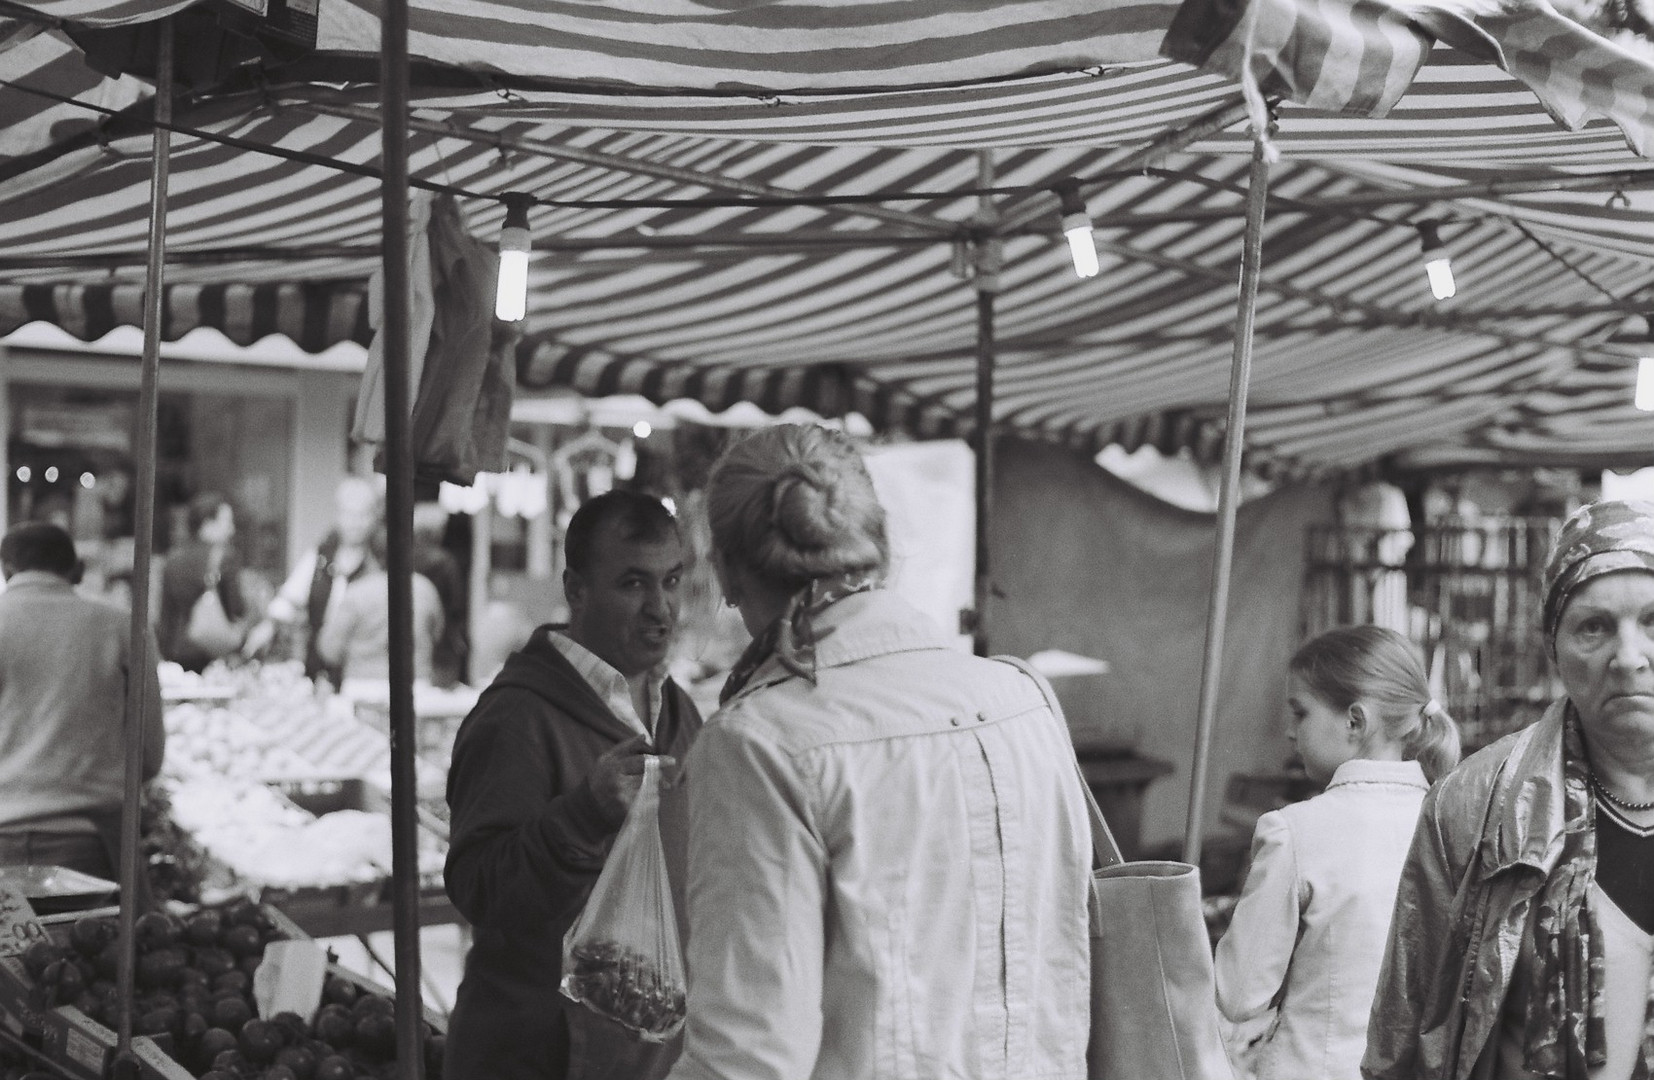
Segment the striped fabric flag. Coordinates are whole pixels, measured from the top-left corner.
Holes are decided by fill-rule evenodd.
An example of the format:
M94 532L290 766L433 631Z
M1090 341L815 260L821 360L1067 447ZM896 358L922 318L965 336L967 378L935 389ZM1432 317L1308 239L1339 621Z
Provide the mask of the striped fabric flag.
M1408 16L1385 3L1354 0L1186 0L1175 16L1161 50L1164 56L1236 78L1253 98L1280 97L1313 108L1362 116L1384 116L1406 91L1431 48L1432 38Z
M1254 120L1262 120L1264 97L1278 97L1317 109L1365 117L1384 117L1410 86L1436 40L1504 69L1528 86L1555 120L1576 131L1595 117L1617 124L1634 151L1645 156L1654 153L1654 42L1631 26L1588 27L1558 12L1547 0L1438 0L1422 5L1404 5L1388 0L1184 0L1161 47L1162 55L1237 79L1254 105Z
M1633 150L1644 157L1654 155L1654 41L1628 28L1603 27L1612 40L1562 15L1549 6L1527 2L1475 20L1499 43L1503 63L1499 64L1530 87L1553 118L1574 131L1596 116L1620 126Z

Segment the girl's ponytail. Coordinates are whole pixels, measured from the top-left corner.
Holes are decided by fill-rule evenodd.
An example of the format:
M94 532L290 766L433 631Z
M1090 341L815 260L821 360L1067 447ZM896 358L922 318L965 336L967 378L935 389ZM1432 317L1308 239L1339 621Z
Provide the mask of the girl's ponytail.
M1461 755L1461 739L1457 724L1436 699L1432 698L1420 710L1419 725L1407 739L1405 745L1406 756L1418 761L1428 781L1433 783L1458 765Z
M1374 705L1385 737L1400 744L1405 758L1417 761L1432 784L1459 763L1462 741L1456 724L1430 692L1426 671L1414 647L1399 632L1369 624L1331 629L1303 645L1293 657L1290 668L1316 696L1336 709L1343 710L1359 699Z

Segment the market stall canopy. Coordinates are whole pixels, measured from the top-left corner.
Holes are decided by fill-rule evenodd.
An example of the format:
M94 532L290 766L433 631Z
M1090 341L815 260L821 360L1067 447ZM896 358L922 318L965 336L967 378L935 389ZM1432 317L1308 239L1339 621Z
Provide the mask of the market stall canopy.
M671 399L852 412L926 436L966 433L974 394L974 290L956 271L976 240L978 151L990 150L1006 260L998 306L998 420L1009 428L1090 451L1111 443L1219 453L1251 115L1281 97L1247 442L1254 465L1288 471L1484 462L1627 465L1654 451L1654 418L1631 407L1632 360L1654 304L1654 170L1637 155L1654 147L1654 49L1637 17L1585 26L1534 0L1477 12L1466 6L1313 5L1263 0L1222 12L1194 3L776 2L447 0L413 4L413 177L457 196L475 235L493 241L508 191L534 195L532 285L518 368L525 383ZM315 43L222 32L235 4L52 0L0 8L0 331L44 319L87 339L138 320L149 178L145 24L170 13L193 21L173 144L166 338L209 325L244 343L280 331L308 349L370 337L365 285L378 260L377 20L373 3L320 0ZM1078 179L1098 230L1101 275L1075 279L1060 238L1054 184ZM1417 223L1438 219L1459 280L1458 296L1437 304L1425 284Z

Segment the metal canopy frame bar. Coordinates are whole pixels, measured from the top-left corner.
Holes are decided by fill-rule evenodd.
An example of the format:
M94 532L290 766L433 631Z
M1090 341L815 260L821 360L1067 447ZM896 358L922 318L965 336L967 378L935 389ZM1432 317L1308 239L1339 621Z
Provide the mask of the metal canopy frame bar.
M416 731L413 696L412 512L413 504L413 467L410 440L410 313L408 131L408 0L384 0L381 33L381 98L383 162L382 209L384 386L387 561L389 592L389 715L396 1041L399 1075L407 1080L423 1078L423 1009L420 970Z
M149 608L154 532L157 447L159 351L163 313L166 232L170 171L170 131L156 126L152 136L152 169L138 414L135 434L134 549L128 646L134 663L127 679L125 711L125 763L119 851L120 906L118 918L117 981L118 1000L117 1045L113 1072L116 1077L138 1076L138 1064L132 1050L138 901L149 895L141 856L140 831L149 674L157 670ZM160 21L157 36L156 114L170 118L173 93L174 24L170 18Z
M1248 189L1246 225L1243 241L1237 319L1230 378L1228 411L1205 644L1198 703L1197 727L1183 856L1184 861L1199 866L1203 839L1205 794L1216 715L1233 559L1247 401L1251 371L1253 330L1262 263L1262 233L1270 168L1261 132L1256 132Z

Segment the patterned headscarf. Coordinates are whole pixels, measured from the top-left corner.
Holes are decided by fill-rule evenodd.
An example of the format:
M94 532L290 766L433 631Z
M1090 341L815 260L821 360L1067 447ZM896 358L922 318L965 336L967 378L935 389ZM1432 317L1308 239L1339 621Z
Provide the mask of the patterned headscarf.
M1554 656L1556 636L1563 611L1572 595L1589 580L1613 572L1625 570L1654 570L1654 504L1639 501L1615 500L1585 505L1568 518L1554 544L1544 572L1545 594L1543 625L1546 644Z

